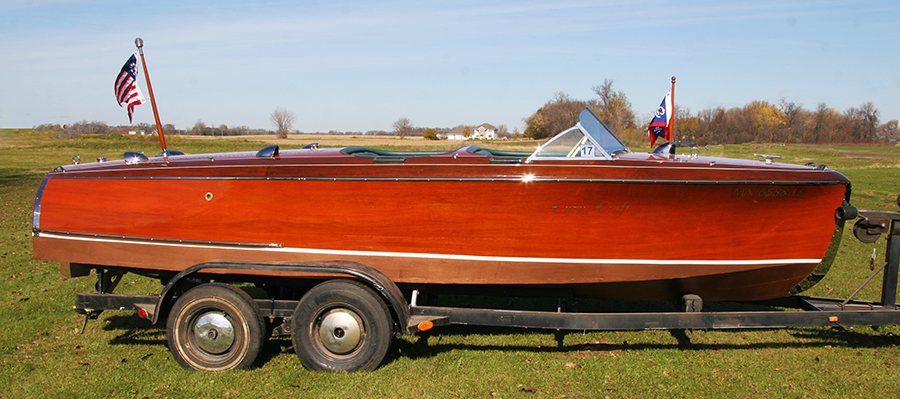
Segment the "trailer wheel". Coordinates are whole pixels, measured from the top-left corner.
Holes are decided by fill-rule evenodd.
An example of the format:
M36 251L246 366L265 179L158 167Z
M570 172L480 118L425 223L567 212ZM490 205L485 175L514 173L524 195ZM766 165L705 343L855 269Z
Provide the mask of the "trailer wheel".
M258 356L264 344L265 323L260 311L254 300L245 292L230 285L219 283L208 283L192 288L177 300L167 320L167 333L168 345L177 362L186 369L214 372L235 369L245 369L250 367Z
M304 366L310 370L347 371L370 371L376 369L385 357L391 343L391 316L385 303L374 291L359 282L348 280L331 280L319 284L306 293L295 309L292 320L292 340L296 353Z
M860 241L864 243L875 243L881 236L881 234L887 231L887 220L878 220L860 219L854 224L853 231L855 237Z

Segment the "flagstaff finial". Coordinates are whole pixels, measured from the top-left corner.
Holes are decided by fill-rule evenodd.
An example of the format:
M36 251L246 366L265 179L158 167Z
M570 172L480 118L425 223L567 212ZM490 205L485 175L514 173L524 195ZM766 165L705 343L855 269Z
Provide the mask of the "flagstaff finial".
M142 48L143 46L143 40L139 37L135 39L135 44L137 48Z

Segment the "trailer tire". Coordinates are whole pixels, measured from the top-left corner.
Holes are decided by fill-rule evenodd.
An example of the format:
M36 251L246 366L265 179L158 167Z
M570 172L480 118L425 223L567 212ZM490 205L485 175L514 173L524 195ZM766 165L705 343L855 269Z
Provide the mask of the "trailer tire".
M166 326L168 345L176 361L186 369L213 372L235 369L245 369L250 367L256 360L265 342L265 323L260 311L254 300L245 292L233 286L220 283L208 283L192 288L177 300L169 315Z
M349 280L331 280L319 284L307 292L300 301L295 310L292 319L292 341L295 351L304 367L310 370L341 371L372 371L380 365L389 349L392 339L392 319L386 304L373 290L358 282Z

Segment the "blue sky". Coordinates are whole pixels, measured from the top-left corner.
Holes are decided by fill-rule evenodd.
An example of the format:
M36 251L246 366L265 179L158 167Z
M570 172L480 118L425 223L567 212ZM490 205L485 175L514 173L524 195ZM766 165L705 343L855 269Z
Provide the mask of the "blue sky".
M676 105L696 111L714 106L735 107L757 100L779 103L782 97L812 111L821 102L841 112L871 101L879 111L882 123L900 116L900 1L814 1L762 0L743 2L705 1L419 1L165 1L143 2L39 0L0 0L0 127L29 127L40 124L98 120L113 125L128 124L127 113L114 100L113 85L117 73L134 49L134 38L141 37L162 122L189 129L198 119L208 124L274 129L268 115L279 105L298 115L294 127L304 132L388 130L399 117L408 117L415 126L436 127L486 123L524 130L524 120L559 91L584 101L593 97L592 87L608 79L628 97L641 121L654 111L676 75ZM134 123L153 123L152 107L148 104L136 107Z

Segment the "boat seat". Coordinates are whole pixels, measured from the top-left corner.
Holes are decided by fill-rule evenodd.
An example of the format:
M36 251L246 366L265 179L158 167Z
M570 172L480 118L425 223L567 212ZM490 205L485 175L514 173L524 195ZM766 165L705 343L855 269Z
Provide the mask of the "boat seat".
M364 157L421 157L448 154L458 151L460 149L448 151L397 151L383 150L357 146L355 147L348 147L341 150L341 154ZM476 146L465 147L467 152L478 155L493 157L527 157L532 154L529 152L507 151L495 150Z
M485 148L476 146L471 146L467 148L467 151L474 154L481 155L499 157L527 157L531 155L531 152L511 151L506 151L490 149Z
M382 150L365 147L348 147L341 150L340 152L346 155L349 155L365 157L382 157L386 156L395 157L420 157L446 154L454 151L396 151Z

